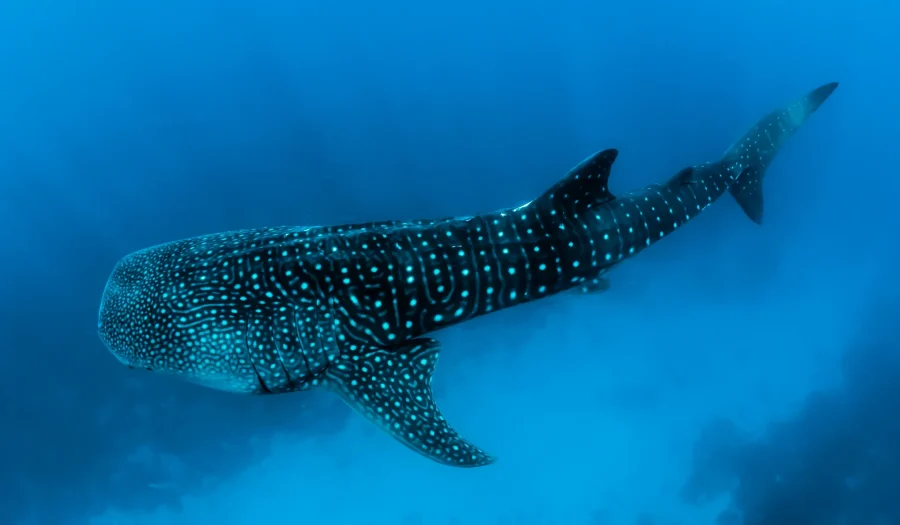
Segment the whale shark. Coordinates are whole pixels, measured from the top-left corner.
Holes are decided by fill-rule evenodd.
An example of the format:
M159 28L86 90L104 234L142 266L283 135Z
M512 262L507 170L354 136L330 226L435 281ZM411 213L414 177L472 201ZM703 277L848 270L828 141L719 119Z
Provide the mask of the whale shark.
M172 375L215 389L246 394L277 394L318 388L330 390L405 446L440 464L472 468L492 463L495 458L466 439L444 418L432 395L431 382L442 346L430 333L489 313L569 291L601 292L609 287L607 272L685 225L728 191L752 221L763 222L763 176L782 145L833 92L838 83L828 83L761 119L718 160L684 168L666 181L616 196L607 185L618 150L606 148L585 159L539 197L525 204L485 214L425 220L389 221L332 226L259 228L205 235L151 247L126 255L115 265L103 291L98 320L98 334L113 355L126 365Z

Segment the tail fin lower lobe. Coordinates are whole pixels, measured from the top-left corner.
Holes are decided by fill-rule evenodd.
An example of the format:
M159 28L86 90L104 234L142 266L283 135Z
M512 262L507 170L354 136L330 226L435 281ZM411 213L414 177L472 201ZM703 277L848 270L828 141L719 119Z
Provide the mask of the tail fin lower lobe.
M726 151L722 162L731 169L740 174L729 190L748 217L757 224L761 224L763 215L762 178L777 153L786 141L831 94L839 86L836 81L819 87L787 106L773 111L758 122L747 132L743 138Z

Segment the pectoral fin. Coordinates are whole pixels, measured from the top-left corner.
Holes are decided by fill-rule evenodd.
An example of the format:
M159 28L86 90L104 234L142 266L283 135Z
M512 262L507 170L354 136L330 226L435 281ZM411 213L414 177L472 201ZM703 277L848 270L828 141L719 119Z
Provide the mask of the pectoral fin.
M476 467L493 463L493 458L461 437L444 419L434 401L431 388L431 380L440 350L439 342L431 339L417 339L393 348L364 348L360 353L345 357L329 371L331 386L350 406L386 431L409 448L439 463L460 467Z

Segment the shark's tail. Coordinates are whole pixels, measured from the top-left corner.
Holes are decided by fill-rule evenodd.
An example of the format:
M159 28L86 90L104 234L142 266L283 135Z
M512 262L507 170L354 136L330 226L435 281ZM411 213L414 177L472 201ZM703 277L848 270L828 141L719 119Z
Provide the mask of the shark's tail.
M762 181L766 170L779 150L787 140L830 95L839 86L836 81L819 87L788 106L777 109L763 118L749 130L746 135L726 151L722 161L729 169L741 174L729 190L748 217L756 223L761 225L763 213Z

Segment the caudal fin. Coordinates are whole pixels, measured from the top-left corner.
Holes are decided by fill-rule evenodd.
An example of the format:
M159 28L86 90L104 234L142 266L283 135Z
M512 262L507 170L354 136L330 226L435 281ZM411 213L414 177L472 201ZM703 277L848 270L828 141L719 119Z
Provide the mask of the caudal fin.
M729 191L749 218L760 225L763 217L763 205L762 182L766 170L777 153L786 141L831 94L838 86L838 82L831 82L817 88L788 106L773 111L758 122L734 145L724 154L723 161L728 167L739 175Z

